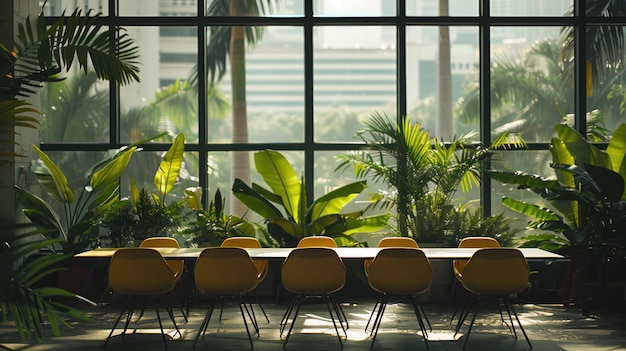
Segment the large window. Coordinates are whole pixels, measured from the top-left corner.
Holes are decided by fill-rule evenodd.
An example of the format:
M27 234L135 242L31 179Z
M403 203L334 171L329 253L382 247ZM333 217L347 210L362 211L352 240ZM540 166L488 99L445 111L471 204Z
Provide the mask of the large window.
M221 13L217 0L88 0L79 5L102 12L108 25L124 27L139 45L142 57L141 82L121 88L74 77L63 85L51 86L43 97L42 149L55 153L69 151L65 168L89 167L97 160L97 154L165 132L170 136L149 144L146 155L130 166L129 173L149 184L153 169L143 178L141 174L168 146L173 136L184 132L188 152L182 186L200 185L208 195L218 189L229 194L234 177L257 180L251 153L268 148L283 151L303 175L310 199L346 182L348 174L336 174L334 155L364 147L354 135L373 111L397 117L408 116L443 140L471 131L478 131L483 145L505 130L519 132L529 144L530 151L502 151L510 169L544 170L549 161L546 152L556 124L566 119L584 134L590 124L602 123L610 131L618 125L626 91L621 61L595 64L602 56L594 37L580 33L603 33L602 26L618 25L624 14L607 13L585 15L586 0L397 0L258 0L257 12ZM476 195L486 211L499 212L498 196L507 191L499 185L486 183ZM45 11L52 19L77 5L73 0L48 0ZM253 40L243 41L239 51L233 51L235 43L222 35L254 34ZM62 103L69 93L86 94L81 106L66 106Z

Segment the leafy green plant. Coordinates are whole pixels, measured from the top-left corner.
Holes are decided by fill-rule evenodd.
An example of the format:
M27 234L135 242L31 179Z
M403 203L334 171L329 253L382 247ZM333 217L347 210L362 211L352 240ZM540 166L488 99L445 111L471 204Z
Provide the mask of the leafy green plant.
M183 134L179 134L163 157L155 173L153 184L157 192L150 193L145 189L139 189L131 177L131 195L129 199L122 199L119 203L104 210L99 225L108 228L108 233L102 237L110 241L112 245L126 246L134 240L141 240L153 236L170 236L181 227L186 220L187 215L184 210L184 200L167 203L166 197L173 189L180 173L184 157L184 146L185 140Z
M455 204L454 196L459 187L465 192L479 184L483 162L489 160L493 149L509 147L524 147L524 142L513 134L502 134L488 148L474 142L475 132L463 135L446 144L435 138L430 138L430 134L417 123L411 122L405 116L399 124L384 115L375 113L365 123L367 128L357 135L369 146L369 150L357 151L339 156L341 162L337 169L342 170L353 168L355 176L362 178L371 177L375 181L380 181L387 185L391 191L376 194L381 199L380 204L390 209L396 208L399 235L412 237L419 242L428 242L443 243L450 232L460 229L451 226L460 225L459 216L468 208ZM470 232L477 232L471 228L464 228Z
M286 158L278 152L273 150L265 150L254 153L255 168L270 188L269 189L255 183L250 187L239 179L235 180L232 190L235 196L253 211L262 216L267 223L268 232L275 245L291 247L296 245L299 239L306 236L319 235L325 235L333 237L338 244L344 246L359 245L358 241L353 238L351 234L374 232L386 227L389 215L385 214L365 216L363 210L347 213L342 213L343 208L368 186L365 181L359 181L342 186L316 199L310 205L307 200L304 184Z
M256 228L251 222L233 215L229 215L224 212L226 199L222 196L219 189L216 190L213 198L205 210L201 205L202 189L198 187L185 189L186 205L194 211L195 216L195 220L188 224L184 232L190 235L190 242L196 245L200 244L204 245L219 246L228 237L239 236L256 237Z
M78 8L69 17L64 14L56 21L48 26L43 11L34 22L29 18L18 25L18 34L13 49L0 44L0 127L25 127L35 129L40 125L36 116L39 112L24 98L35 93L42 83L58 81L64 79L60 74L75 65L85 71L89 68L94 70L99 78L113 81L120 84L127 84L133 81L139 81L138 48L130 37L122 30L107 30L105 26L98 21L100 14L94 14L90 11L85 14ZM1 155L0 162L7 163L15 156L24 156L20 153L6 152ZM0 142L3 149L13 149L13 142L3 138Z
M59 325L64 323L62 316L85 318L80 312L56 302L54 298L60 296L74 296L67 291L51 287L34 287L40 280L56 271L59 263L66 259L71 253L82 248L91 237L93 224L87 219L94 213L94 207L104 206L112 201L116 188L113 176L124 164L134 149L128 149L90 171L88 184L77 201L82 204L73 211L68 210L74 195L68 186L66 177L39 149L35 148L43 161L35 164L38 178L54 198L66 204L66 216L67 222L63 223L58 215L40 198L18 187L16 191L19 202L23 205L25 213L37 230L21 235L13 235L3 243L0 272L0 308L4 320L12 319L22 339L26 340L34 338L41 342L43 335L41 326L45 318L56 336L60 333ZM23 153L14 151L16 144L13 137L8 137L8 133L16 134L19 127L37 129L40 123L36 117L39 113L25 98L36 93L42 83L65 79L61 73L77 65L80 70L93 69L99 78L125 84L139 80L138 48L123 30L107 29L98 19L99 15L89 12L85 15L78 9L69 16L63 15L53 23L48 25L42 11L35 22L28 18L18 25L18 34L12 48L0 44L0 126L3 136L0 141L0 165L5 166L12 164L15 157L24 157ZM33 256L44 247L63 247L66 255Z
M36 240L41 234L37 231L28 230L21 234L17 235L10 240L5 242L0 250L0 263L1 267L0 282L0 310L5 321L10 317L14 322L22 340L29 340L34 338L41 343L44 334L43 330L44 322L47 323L55 336L60 335L60 326L70 326L65 319L68 317L85 321L90 320L79 309L58 301L57 297L70 297L85 300L81 297L60 288L44 286L38 283L43 279L63 269L61 263L71 255L33 255L41 249L58 243L61 239Z
M537 246L547 249L554 250L566 246L582 246L596 249L610 241L626 240L626 194L624 190L626 175L626 124L621 125L615 130L605 152L598 148L572 128L564 124L560 124L555 127L558 136L551 140L552 167L554 175L547 177L519 172L490 172L493 179L504 183L517 185L519 189L526 189L538 194L549 203L550 208L506 197L502 199L503 204L515 211L530 217L529 228L542 230L542 233L526 236L524 246Z
M98 218L105 208L118 201L119 187L119 178L133 155L137 150L136 146L125 148L111 157L107 157L100 163L94 166L87 174L86 184L82 186L80 194L76 197L65 175L45 153L33 145L33 147L40 157L38 161L33 161L33 170L40 185L50 197L60 203L64 211L62 215L55 212L48 202L36 195L16 185L17 198L22 207L22 211L43 236L49 239L60 240L52 247L53 251L59 246L63 253L70 254L80 252L96 242L98 238Z

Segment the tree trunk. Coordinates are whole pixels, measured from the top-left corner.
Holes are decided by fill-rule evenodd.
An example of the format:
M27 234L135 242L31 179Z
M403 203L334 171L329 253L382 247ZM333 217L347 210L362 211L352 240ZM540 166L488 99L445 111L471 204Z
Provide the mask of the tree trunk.
M231 72L232 106L232 144L244 144L248 143L247 109L246 100L246 78L245 55L245 28L241 26L234 26L231 30L230 56ZM235 178L239 178L247 184L250 184L250 171L249 152L245 151L240 151L236 152L232 152L231 163L231 184L234 184ZM230 211L232 215L241 216L246 212L247 207L234 197L231 191L230 200ZM241 0L231 0L230 10L231 16L243 15L242 11L244 7Z
M439 41L438 74L437 87L438 91L437 98L437 110L436 133L437 138L441 140L448 140L452 135L452 90L451 67L450 39L449 26L439 26ZM440 16L449 16L448 5L448 0L439 0L439 12Z

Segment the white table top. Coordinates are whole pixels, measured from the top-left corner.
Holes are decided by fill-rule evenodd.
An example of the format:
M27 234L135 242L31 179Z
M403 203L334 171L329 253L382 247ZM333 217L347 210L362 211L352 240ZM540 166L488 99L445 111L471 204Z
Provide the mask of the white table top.
M422 250L428 258L432 260L445 259L469 259L478 248L422 248ZM252 259L283 260L286 258L293 248L248 248L247 250ZM373 259L381 248L352 248L340 247L342 248L333 248L342 259ZM170 259L196 259L204 248L158 248L164 257ZM563 259L564 257L558 254L536 248L518 248L528 260L539 259ZM110 258L118 248L99 248L92 250L83 252L74 256L77 258Z

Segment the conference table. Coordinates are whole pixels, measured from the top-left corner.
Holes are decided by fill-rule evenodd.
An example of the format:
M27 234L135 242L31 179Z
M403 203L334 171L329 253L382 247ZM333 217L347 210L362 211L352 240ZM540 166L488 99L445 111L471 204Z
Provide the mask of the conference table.
M479 249L475 248L420 248L429 260L442 260L469 259ZM285 259L294 248L245 248L252 259L259 260L281 261ZM348 260L355 259L373 259L382 248L372 247L340 247L334 249L340 258ZM195 260L205 248L155 248L167 259L172 259ZM518 248L527 260L549 260L564 259L564 256L537 248ZM104 259L112 257L114 252L120 248L97 248L92 250L86 251L75 255L74 258L95 259Z

